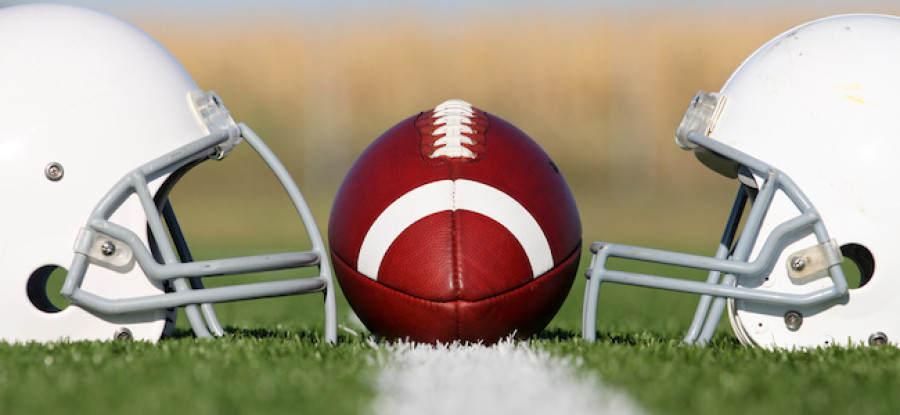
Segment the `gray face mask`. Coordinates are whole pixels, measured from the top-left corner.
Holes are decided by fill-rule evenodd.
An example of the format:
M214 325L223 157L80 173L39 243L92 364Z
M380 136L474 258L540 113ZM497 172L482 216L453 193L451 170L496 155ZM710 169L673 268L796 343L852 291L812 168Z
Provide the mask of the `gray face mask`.
M336 342L336 324L334 292L331 276L331 269L325 247L308 206L284 166L259 137L246 124L236 124L216 93L195 92L191 100L198 115L210 131L209 135L144 164L121 178L93 209L75 244L75 254L61 293L75 305L102 317L115 316L183 306L197 337L208 337L225 333L212 308L212 303L318 292L326 293L326 341ZM291 199L303 223L313 247L309 251L212 260L194 261L167 197L168 193L180 177L197 164L207 159L221 160L244 139L255 150L279 180ZM137 265L150 281L167 285L173 291L139 298L104 298L81 288L90 267L102 267L121 272L133 269ZM296 268L301 267L319 267L318 277L263 282L204 289L201 278ZM119 225L110 219L130 196L136 196L145 212L150 233L150 246L145 245L140 237L132 230ZM147 184L162 178L166 180L154 197ZM128 336L125 326L117 335Z

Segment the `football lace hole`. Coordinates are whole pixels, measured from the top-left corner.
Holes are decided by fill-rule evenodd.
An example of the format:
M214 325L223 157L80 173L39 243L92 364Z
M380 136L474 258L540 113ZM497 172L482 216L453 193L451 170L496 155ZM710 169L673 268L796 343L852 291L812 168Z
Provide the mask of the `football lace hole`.
M840 246L841 252L845 260L841 263L841 267L847 281L849 288L853 289L862 287L869 283L874 273L875 263L874 258L871 253L866 247L853 243Z
M47 313L54 313L64 310L71 302L59 294L66 277L68 271L64 268L56 265L46 265L35 270L28 279L26 290L29 299L36 308Z

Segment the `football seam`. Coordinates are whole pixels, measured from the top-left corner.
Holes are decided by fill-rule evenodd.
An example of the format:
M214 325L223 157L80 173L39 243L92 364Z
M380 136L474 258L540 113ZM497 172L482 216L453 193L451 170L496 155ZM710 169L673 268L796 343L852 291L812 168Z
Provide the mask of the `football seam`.
M447 304L452 303L457 305L463 302L468 303L475 303L508 295L527 286L547 274L545 273L524 283L511 288L502 292L486 297L475 300L459 299L449 300L443 301L427 299L384 284L378 281L374 281L384 288L418 301L423 303L442 304ZM582 246L582 241L580 238L574 249L558 263L554 265L551 271L556 269L559 265L567 261L579 252ZM355 272L360 273L355 268L338 253L332 252L334 256ZM358 275L367 278L362 274Z
M458 303L463 302L473 303L487 301L492 301L496 299L511 295L520 290L528 288L528 286L548 273L546 273L530 280L525 283L495 295L476 300L453 300ZM580 250L582 243L580 239L574 250L571 252L552 268L549 272L558 269L559 266L572 258L576 253L580 253Z
M458 223L456 211L456 184L455 186L456 174L454 163L450 163L450 177L454 184L451 196L451 205L454 209L450 213L451 223L451 246L452 270L454 282L455 296L458 300L462 290L462 279L460 275L460 259L458 246L459 242L457 225ZM456 317L456 329L457 337L459 337L462 329L460 321L458 317L460 311L458 302L453 302L454 310Z

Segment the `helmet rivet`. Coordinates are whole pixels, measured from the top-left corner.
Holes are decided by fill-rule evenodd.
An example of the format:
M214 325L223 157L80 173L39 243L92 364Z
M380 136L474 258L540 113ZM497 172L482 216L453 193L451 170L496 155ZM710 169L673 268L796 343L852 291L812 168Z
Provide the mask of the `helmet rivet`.
M46 178L52 181L58 181L62 179L64 174L64 170L62 165L57 162L51 162L46 166L44 171Z
M806 264L806 261L801 257L795 257L791 259L790 265L793 271L797 271L797 272L801 271L805 268Z
M868 343L871 346L883 346L887 344L888 340L887 335L882 332L875 332L869 336Z
M133 340L133 335L131 331L127 327L122 327L115 331L114 336L114 340L128 341Z
M101 244L100 249L103 255L108 256L109 256L113 255L116 251L116 247L114 243L110 241L106 241Z
M789 330L794 331L798 330L801 326L803 322L803 316L799 312L795 311L787 311L784 316L785 325Z

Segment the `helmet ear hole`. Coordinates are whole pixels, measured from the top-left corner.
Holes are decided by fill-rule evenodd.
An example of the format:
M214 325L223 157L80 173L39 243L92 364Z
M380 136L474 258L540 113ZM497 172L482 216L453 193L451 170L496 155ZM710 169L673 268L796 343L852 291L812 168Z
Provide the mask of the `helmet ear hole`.
M67 274L67 270L62 267L54 265L46 265L35 270L28 279L26 291L29 299L36 308L47 313L54 313L64 310L71 302L59 294Z
M866 247L853 243L841 245L840 249L844 259L841 265L849 286L852 289L862 287L869 283L874 273L875 263L874 258L871 253Z

